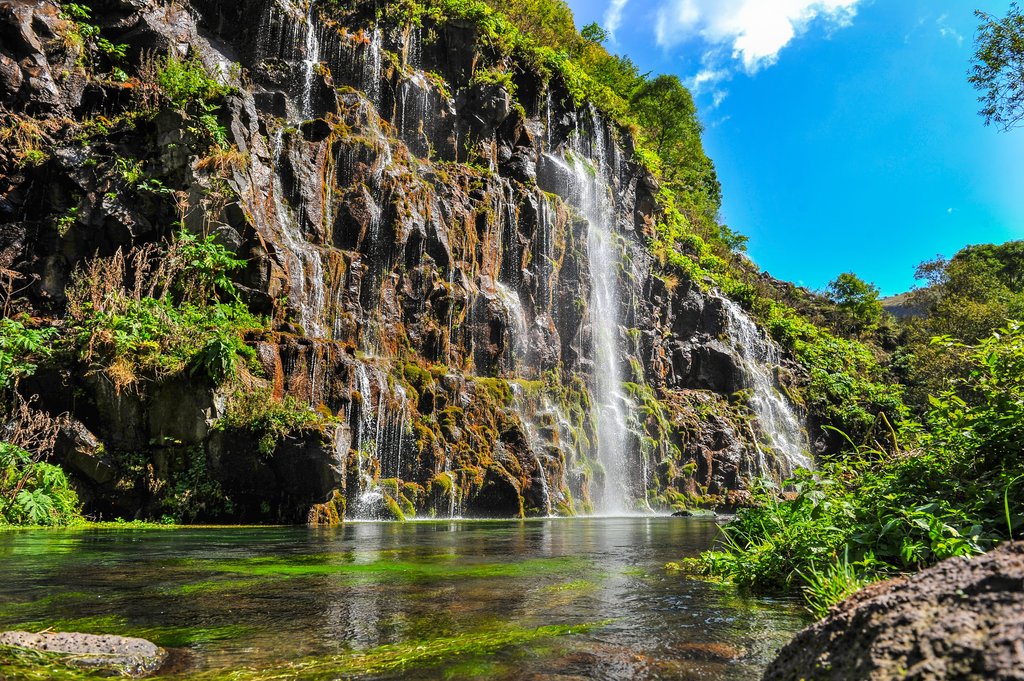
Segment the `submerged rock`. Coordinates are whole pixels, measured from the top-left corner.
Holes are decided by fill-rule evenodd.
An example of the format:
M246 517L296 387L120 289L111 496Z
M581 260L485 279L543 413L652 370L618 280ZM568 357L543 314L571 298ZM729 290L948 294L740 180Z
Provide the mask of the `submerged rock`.
M826 619L800 632L782 651L764 675L765 681L812 680L856 681L862 679L876 681L894 679L987 681L1024 679L1024 543L1009 543L975 560L951 559L908 579L893 580L872 585L835 607Z
M15 631L0 633L0 645L34 651L54 657L58 662L78 667L136 678L147 676L157 671L168 656L165 650L144 639L104 635L95 635L76 633L34 633Z

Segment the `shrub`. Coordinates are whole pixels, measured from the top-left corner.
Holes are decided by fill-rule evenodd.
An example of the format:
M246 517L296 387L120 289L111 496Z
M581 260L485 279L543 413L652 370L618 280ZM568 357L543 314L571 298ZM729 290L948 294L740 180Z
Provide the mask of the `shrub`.
M22 377L32 375L37 367L37 362L50 356L53 352L52 343L58 333L53 327L33 328L26 325L27 318L15 319L5 317L0 320L0 387L7 388L12 387Z
M264 456L271 456L280 441L295 432L304 428L321 427L333 420L290 396L279 400L275 399L270 388L258 389L249 388L239 390L233 394L228 403L224 417L218 421L217 427L221 430L240 429L252 431L259 436L258 452Z

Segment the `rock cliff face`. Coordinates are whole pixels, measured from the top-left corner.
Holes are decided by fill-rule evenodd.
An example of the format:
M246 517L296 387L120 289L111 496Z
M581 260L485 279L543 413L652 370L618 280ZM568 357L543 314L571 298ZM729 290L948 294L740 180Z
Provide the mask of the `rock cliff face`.
M127 391L75 364L43 372L23 385L51 412L70 411L77 423L58 448L63 462L81 480L88 505L97 512L160 515L166 489L183 480L214 482L229 506L199 511L202 517L331 521L346 517L395 517L402 514L505 516L640 510L708 496L724 501L753 475L784 471L795 461L777 435L780 415L758 408L755 394L779 388L779 354L738 308L691 281L664 275L645 246L658 211L656 181L634 158L631 138L587 103L576 104L561 78L497 52L473 24L439 19L407 25L390 3L265 0L215 1L95 0L92 20L112 43L125 45L124 70L143 73L166 54L199 59L208 71L235 88L215 114L232 152L212 155L198 140L195 117L169 107L125 125L117 122L148 96L144 79L93 78L65 44L67 18L48 0L0 1L0 101L7 112L32 122L46 152L36 163L18 162L6 151L0 175L0 265L20 277L25 303L38 315L61 316L70 274L87 259L166 239L179 219L192 232L210 234L249 263L236 284L249 309L270 318L272 331L250 339L273 399L294 398L325 415L324 424L283 437L269 455L257 455L259 433L221 426L228 389L188 375L148 380ZM142 193L114 186L115 160L137 158L168 191ZM752 364L761 361L759 380L751 379Z

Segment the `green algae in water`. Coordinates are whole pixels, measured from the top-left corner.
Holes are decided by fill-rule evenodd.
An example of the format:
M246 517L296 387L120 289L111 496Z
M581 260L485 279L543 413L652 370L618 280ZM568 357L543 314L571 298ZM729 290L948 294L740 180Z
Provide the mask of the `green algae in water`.
M580 593L589 593L597 590L599 586L595 582L581 579L563 583L555 584L544 588L543 591L547 593L556 594L569 592Z
M636 659L653 661L636 679L655 679L666 662L679 666L675 645L722 641L748 652L725 670L719 661L685 660L685 677L754 681L788 635L806 622L787 613L800 605L743 599L663 570L664 563L703 549L715 539L717 528L687 521L640 518L603 520L362 524L324 531L289 528L155 532L33 533L0 535L0 554L9 569L7 582L0 583L0 626L39 629L52 626L147 638L167 648L183 649L181 667L163 672L162 680L249 681L406 678L434 681L572 674L588 678ZM77 679L95 677L48 663L44 671L6 660L0 679ZM571 622L603 622L612 617L616 622L591 634L533 638L534 628Z
M589 568L591 564L588 560L571 557L544 558L496 563L456 564L449 560L437 563L407 560L375 560L364 563L352 563L337 562L337 558L302 557L297 559L265 558L247 559L229 563L215 562L205 565L195 564L196 569L256 576L272 576L276 578L330 575L339 575L355 577L366 577L374 581L385 579L404 581L421 581L456 578L469 579L502 579L525 578L551 574L581 572Z
M384 645L363 651L316 657L265 670L245 669L226 673L214 672L188 675L200 681L279 681L299 679L306 681L327 681L354 675L364 676L432 667L458 660L483 663L482 658L506 648L531 644L553 638L581 634L606 626L609 622L572 625L550 625L530 629L504 626L449 636Z
M7 646L0 646L0 679L6 679L22 681L73 681L109 678L109 674L104 674L100 671L82 669L66 663L62 660L61 656L37 651Z

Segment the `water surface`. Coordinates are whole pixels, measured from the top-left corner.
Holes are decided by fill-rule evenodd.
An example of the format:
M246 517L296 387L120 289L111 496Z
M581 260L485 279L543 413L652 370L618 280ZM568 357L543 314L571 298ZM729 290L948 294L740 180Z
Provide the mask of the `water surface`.
M805 621L795 601L738 597L733 591L664 570L664 563L696 554L714 542L719 526L709 519L646 517L477 522L352 523L336 529L254 528L117 531L8 532L0 536L0 629L59 630L143 636L175 651L176 668L161 675L166 678L306 679L373 678L537 680L541 679L756 679L774 654Z

